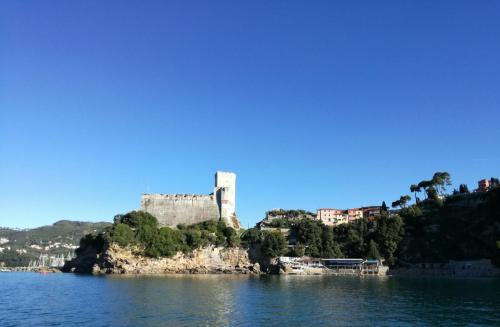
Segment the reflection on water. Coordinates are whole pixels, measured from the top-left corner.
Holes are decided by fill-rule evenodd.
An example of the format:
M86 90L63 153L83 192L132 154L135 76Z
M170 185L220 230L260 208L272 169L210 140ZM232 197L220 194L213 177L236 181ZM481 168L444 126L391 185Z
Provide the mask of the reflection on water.
M0 276L0 326L78 325L83 326L127 326L204 325L217 326L238 325L247 326L266 325L393 325L462 325L466 324L489 325L500 325L500 280L411 279L371 277L367 278L324 276L266 276L208 275L132 276L117 276L97 277L66 274L41 275L30 273L5 273Z
M138 319L151 326L160 325L166 321L175 321L188 324L203 325L210 321L210 325L226 326L231 323L231 315L235 310L234 306L238 292L235 288L238 283L243 285L248 282L248 276L192 275L173 275L169 276L150 276L146 277L128 276L113 276L108 278L111 294L122 293L122 300L112 305L115 312L123 311L126 306L125 315L120 318L119 324L123 326L128 325L134 325L133 321Z

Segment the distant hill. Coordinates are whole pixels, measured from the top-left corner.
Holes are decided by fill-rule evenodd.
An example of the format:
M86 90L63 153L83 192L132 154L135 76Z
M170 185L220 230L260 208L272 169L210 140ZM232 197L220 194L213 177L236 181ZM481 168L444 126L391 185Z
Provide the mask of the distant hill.
M26 266L32 260L34 260L42 254L53 255L66 255L74 252L79 243L81 237L89 233L95 233L100 232L112 224L107 222L96 222L98 223L65 220L61 220L53 224L31 229L17 229L0 227L0 264L7 266Z

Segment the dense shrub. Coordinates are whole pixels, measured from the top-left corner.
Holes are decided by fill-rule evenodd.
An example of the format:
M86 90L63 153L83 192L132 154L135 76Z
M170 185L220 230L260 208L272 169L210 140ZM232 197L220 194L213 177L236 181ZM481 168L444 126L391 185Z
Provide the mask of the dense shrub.
M240 245L240 240L239 236L237 232L234 228L230 227L226 227L223 231L224 235L226 239L227 245L230 247L236 247Z
M500 263L500 249L496 247L500 237L500 212L500 188L492 188L489 192L462 194L460 198L453 196L445 198L442 206L424 206L422 210L417 212L408 210L399 213L404 223L405 232L399 246L398 257L406 262L416 263L421 262L445 262L451 259L456 260L469 260L485 258L489 258L495 263ZM381 255L385 256L382 250Z
M155 257L164 256L169 257L180 251L188 253L198 248L211 245L235 247L240 245L240 240L237 230L227 226L221 221L206 221L198 224L187 226L182 224L177 226L177 230L166 227L158 228L158 223L155 217L147 213L139 211L133 211L123 215L119 215L115 217L115 221L112 227L107 230L106 236L89 234L82 238L79 250L81 252L89 246L91 246L101 252L105 242L116 243L123 247L131 245L138 245L144 249L144 254L151 257Z
M115 224L118 223L126 224L132 228L138 228L141 226L149 226L157 228L158 226L158 222L156 218L150 214L142 211L132 211L124 215L117 216L117 219L115 219Z
M121 223L116 223L109 231L109 240L117 243L121 246L126 246L134 242L135 240L134 236L134 232L128 225Z
M245 231L242 236L241 240L243 245L247 247L251 246L252 244L256 244L261 242L262 238L262 232L257 228L250 228Z
M292 247L289 252L288 255L292 257L301 257L305 255L305 247L301 244L299 243Z
M265 232L263 237L261 250L264 254L270 257L276 257L284 255L287 251L287 242L285 238L281 232L277 231L271 232Z
M27 254L22 254L18 253L15 249L4 249L1 253L1 258L0 267L2 263L3 264L4 264L8 267L24 267L28 266L28 265L31 260L35 260L37 257L33 255Z
M102 252L104 248L106 241L106 239L102 233L98 233L100 234L88 234L83 237L80 239L79 248L76 249L75 253L78 255L84 252L88 249L91 248L97 252L98 253Z

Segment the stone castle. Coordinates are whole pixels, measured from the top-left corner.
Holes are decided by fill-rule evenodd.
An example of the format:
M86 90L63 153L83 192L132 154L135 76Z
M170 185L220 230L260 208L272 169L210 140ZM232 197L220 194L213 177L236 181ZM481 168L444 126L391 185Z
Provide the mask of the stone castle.
M190 225L209 220L222 220L229 226L235 228L240 228L240 224L235 214L236 174L229 172L217 171L215 175L215 184L213 193L207 195L179 194L143 194L141 201L141 210L149 213L156 217L160 225L164 226L175 227L180 224Z

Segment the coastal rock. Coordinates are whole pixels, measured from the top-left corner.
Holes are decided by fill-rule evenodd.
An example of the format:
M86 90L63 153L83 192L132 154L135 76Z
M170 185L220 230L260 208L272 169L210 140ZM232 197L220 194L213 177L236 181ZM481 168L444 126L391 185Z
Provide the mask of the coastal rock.
M94 266L99 259L99 255L97 250L92 247L87 247L83 252L79 253L76 257L70 261L66 261L64 265L61 269L62 272L84 273L92 273L94 270Z
M103 274L175 274L179 273L196 274L221 273L233 273L246 274L251 273L260 274L260 264L254 264L250 262L247 250L240 248L227 248L210 246L205 248L198 249L189 254L185 254L180 252L170 258L151 258L140 255L138 249L132 248L123 248L115 244L111 244L101 255L93 253L86 253L67 263L63 271L82 273Z

